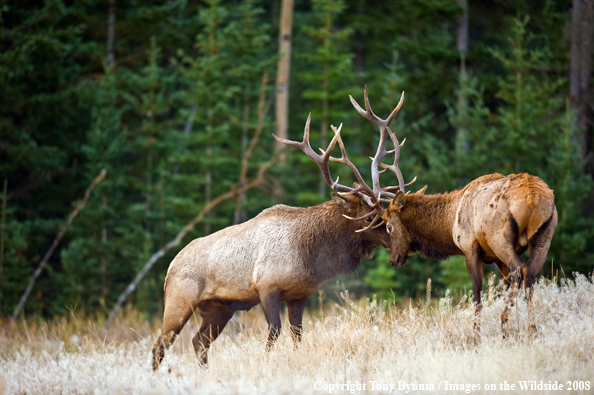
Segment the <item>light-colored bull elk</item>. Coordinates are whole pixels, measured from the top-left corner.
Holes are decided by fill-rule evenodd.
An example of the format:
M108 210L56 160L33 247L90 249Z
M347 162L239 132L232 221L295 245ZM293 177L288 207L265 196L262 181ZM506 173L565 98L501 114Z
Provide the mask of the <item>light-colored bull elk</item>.
M254 218L244 223L226 228L206 237L195 239L179 252L170 265L165 282L165 305L162 332L153 348L153 369L157 371L166 350L173 342L195 309L202 318L200 329L193 339L193 345L200 362L206 365L208 349L237 310L247 310L260 303L269 326L267 349L275 342L281 328L279 302L286 302L293 338L297 343L301 337L303 311L307 297L313 293L322 282L338 274L355 270L363 256L370 256L373 250L381 245L388 247L389 236L381 226L382 196L391 197L398 187L380 188L377 165L382 158L396 153L384 151L387 128L402 104L402 100L380 129L381 140L372 165L373 189L366 184L358 170L347 157L344 145L340 135L341 128L332 128L335 134L327 149L320 156L314 152L309 143L310 114L306 122L303 142L296 142L274 137L280 142L300 149L318 165L328 185L341 194L332 193L332 200L313 207L301 208L278 205L265 210ZM352 188L340 184L330 174L329 161L344 164L352 170L358 182ZM340 147L342 158L334 158L330 156L336 144Z

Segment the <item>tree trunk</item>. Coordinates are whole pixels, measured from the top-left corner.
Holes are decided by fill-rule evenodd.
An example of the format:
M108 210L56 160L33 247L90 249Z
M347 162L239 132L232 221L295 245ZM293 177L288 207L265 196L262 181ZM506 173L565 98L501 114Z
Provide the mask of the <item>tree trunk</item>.
M116 18L115 11L115 0L110 0L109 4L108 15L108 22L107 41L106 45L107 59L107 63L110 69L115 66L115 56L113 47L115 38L115 22Z
M321 131L321 146L325 148L327 147L327 131L329 122L328 107L329 105L328 100L329 82L328 71L329 65L327 59L323 66L323 76L322 89L323 93L322 106ZM326 183L324 177L320 173L318 186L320 198L324 196L326 192ZM329 42L327 39L324 46L327 48L329 47Z
M279 59L277 67L276 86L276 115L277 135L282 138L288 139L288 112L289 84L292 36L292 26L293 0L282 0L281 9L281 15L279 33L279 51L281 55ZM283 145L277 142L276 147L277 152ZM283 164L284 158L279 161Z
M321 146L325 149L327 146L327 131L329 123L329 61L327 58L323 63L322 77L323 75L322 84L322 106L321 129ZM328 11L325 15L325 23L324 28L326 36L324 40L324 46L326 53L329 53L331 44L329 38L333 28L332 21L332 16ZM319 175L319 196L322 197L326 194L326 183L322 174Z
M9 180L5 179L2 197L2 204L0 226L0 295L4 296L3 293L4 269L4 243L6 224L6 211L7 193L7 189L8 181ZM0 303L0 309L2 306Z
M249 108L248 100L249 98L249 86L246 82L244 89L243 123L242 128L241 148L242 156L242 162L245 157L248 146L248 142ZM233 224L238 224L245 221L245 213L244 206L246 199L246 191L244 190L236 196L236 205ZM244 187L246 182L245 177L244 179L240 179L240 187Z
M102 196L102 218L101 241L102 249L100 259L101 283L101 290L100 305L104 308L106 308L105 301L108 292L107 283L107 256L106 258L107 250L107 229L105 225L107 214L107 197L104 193Z
M577 129L577 141L580 148L580 153L583 157L587 154L588 136L590 94L590 82L592 66L592 36L594 33L594 0L573 0L572 19L572 23L570 73L570 109L576 112L574 124Z
M365 44L361 33L357 31L355 39L355 58L354 62L355 64L355 69L358 73L362 73L364 70L364 62ZM357 16L362 18L365 14L365 6L364 2L360 2L357 8Z
M464 161L464 155L466 155L469 149L468 136L468 110L466 92L468 82L467 77L465 60L468 49L468 7L467 0L459 0L460 5L463 7L463 11L458 19L457 26L457 49L459 52L460 59L459 82L457 109L459 123L456 135L456 151L459 167Z
M460 54L466 54L468 51L468 7L467 0L458 0L462 8L463 6L463 11L458 19L457 24L457 48Z

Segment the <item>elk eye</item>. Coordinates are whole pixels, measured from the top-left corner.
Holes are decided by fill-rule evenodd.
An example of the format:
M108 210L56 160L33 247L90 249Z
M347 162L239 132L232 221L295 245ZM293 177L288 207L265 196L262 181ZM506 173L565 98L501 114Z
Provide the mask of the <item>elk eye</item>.
M387 225L387 229L388 233L392 233L393 229L392 225Z
M364 219L368 222L372 222L372 218L370 217L366 217L366 219Z

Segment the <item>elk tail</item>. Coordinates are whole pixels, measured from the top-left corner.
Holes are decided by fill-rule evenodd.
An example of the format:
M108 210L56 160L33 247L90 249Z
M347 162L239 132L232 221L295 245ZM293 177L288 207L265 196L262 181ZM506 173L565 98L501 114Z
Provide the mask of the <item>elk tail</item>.
M531 250L545 244L550 244L550 240L552 237L551 230L553 234L556 229L557 223L557 212L555 207L553 204L553 210L549 218L543 223L539 226L537 230L530 238L528 241Z

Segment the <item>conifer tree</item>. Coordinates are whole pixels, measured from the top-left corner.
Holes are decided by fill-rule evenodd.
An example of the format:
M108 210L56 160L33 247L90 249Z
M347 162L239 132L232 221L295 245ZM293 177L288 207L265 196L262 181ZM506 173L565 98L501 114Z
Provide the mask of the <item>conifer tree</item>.
M349 50L347 42L353 31L349 28L338 25L337 18L346 6L343 0L324 1L320 0L312 0L312 12L314 20L313 26L304 26L304 31L313 42L311 53L302 55L309 64L309 70L300 73L300 78L309 86L303 93L304 98L312 100L311 112L318 114L320 134L312 133L313 139L319 142L320 147L327 147L329 141L328 132L332 122L336 123L345 122L350 118L354 118L351 111L346 119L344 109L348 103L348 95L353 93L354 87L352 83L355 76L353 68L353 55ZM321 175L318 184L318 195L322 197L327 196L327 186ZM345 127L344 135L348 135L348 127Z
M228 83L228 72L231 60L228 31L224 29L223 23L228 21L229 11L219 0L209 0L206 7L199 10L197 21L201 27L201 32L196 36L195 53L183 53L179 69L182 80L186 88L182 97L188 107L196 106L193 125L189 133L183 136L184 140L183 148L176 160L179 171L174 177L176 186L185 198L180 208L184 210L186 217L190 218L221 189L230 186L231 180L224 176L219 177L219 173L226 174L228 168L238 168L239 147L232 143L238 140L232 134L234 129L229 116L231 112L231 100L241 91L240 87ZM205 222L204 234L212 232L212 221L220 222L210 216ZM192 189L187 193L187 185L193 185Z
M262 7L256 6L255 0L248 0L239 5L232 16L232 20L226 28L226 32L229 36L229 48L232 53L229 74L234 84L241 87L241 92L233 104L233 113L242 115L236 118L236 128L241 130L240 144L242 160L249 145L250 134L258 120L257 107L262 76L272 70L275 59L269 47L270 39L270 26L266 23L259 21L264 11ZM233 223L239 223L247 220L247 191L237 195ZM268 104L264 110L268 111ZM239 141L236 136L234 142Z

